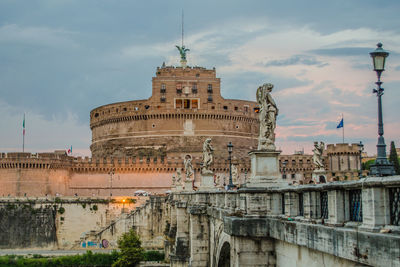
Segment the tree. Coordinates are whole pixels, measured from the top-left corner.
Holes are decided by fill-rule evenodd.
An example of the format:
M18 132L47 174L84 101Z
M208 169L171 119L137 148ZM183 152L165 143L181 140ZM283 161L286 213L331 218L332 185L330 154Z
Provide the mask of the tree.
M133 267L137 265L141 261L144 259L144 250L141 246L141 242L139 237L133 229L128 232L123 234L118 241L118 246L120 250L120 256L116 262L111 266L116 267Z
M399 159L396 150L395 145L393 140L391 143L390 149L390 153L389 160L394 166L395 171L399 176L400 172L400 168Z

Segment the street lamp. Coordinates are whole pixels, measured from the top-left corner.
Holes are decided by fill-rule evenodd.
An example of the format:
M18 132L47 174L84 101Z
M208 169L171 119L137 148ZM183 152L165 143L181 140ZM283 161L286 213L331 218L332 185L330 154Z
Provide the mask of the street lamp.
M231 154L233 150L233 145L230 141L227 146L229 155L228 157L229 163L229 179L228 190L231 190L233 188L232 177L232 169Z
M115 172L114 168L112 168L109 173L110 177L110 199L112 196L112 184L113 176L115 173Z
M358 146L359 146L359 154L360 152L359 157L360 167L359 174L359 178L362 178L362 153L364 149L364 146L361 140Z
M377 85L377 89L373 89L373 93L376 93L378 100L378 134L377 153L377 157L374 164L370 168L372 176L385 176L394 175L395 173L393 165L389 162L386 156L386 146L383 135L384 134L383 123L382 106L382 102L381 98L385 89L381 88L382 83L380 79L381 75L384 70L386 57L390 54L382 48L382 43L378 43L375 51L371 52L370 55L373 59L374 71L376 71L378 80L375 84Z

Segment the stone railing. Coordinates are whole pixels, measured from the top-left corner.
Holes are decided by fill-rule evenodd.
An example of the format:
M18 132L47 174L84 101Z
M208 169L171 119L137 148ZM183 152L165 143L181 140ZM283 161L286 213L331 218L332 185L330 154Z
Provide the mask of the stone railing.
M363 230L372 231L377 231L384 229L383 231L400 232L400 175L390 177L369 177L357 181L341 182L334 182L323 184L314 184L265 189L241 189L237 191L219 191L211 192L205 191L191 192L183 192L175 196L186 200L188 206L204 204L211 208L220 210L226 215L232 214L240 216L250 215L271 216L288 220L314 223L332 226L347 226L351 227L358 226Z
M236 191L204 191L175 193L171 199L171 204L178 208L184 207L185 213L210 217L210 222L218 220L223 222L223 231L230 236L244 238L269 238L307 248L347 260L373 266L400 266L400 205L400 176L393 176L384 178L370 177L358 181L344 182L333 182L325 184L290 186L274 188L243 189ZM182 231L189 232L189 236L197 234L187 229L182 230L178 222L178 237Z

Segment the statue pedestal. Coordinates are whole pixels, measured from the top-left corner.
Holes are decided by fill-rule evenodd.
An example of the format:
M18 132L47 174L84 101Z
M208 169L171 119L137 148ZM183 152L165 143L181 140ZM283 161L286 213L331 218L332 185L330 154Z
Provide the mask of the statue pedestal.
M181 185L176 185L173 189L172 187L172 192L179 192L183 191L183 186Z
M201 179L200 188L198 189L203 190L213 190L215 189L214 182L214 174L210 173L206 173L208 174L201 174Z
M193 191L193 184L192 180L185 180L184 185L184 191Z
M312 180L316 183L326 183L327 181L327 174L326 170L322 169L316 169L318 170L314 170L312 174Z
M180 60L181 66L182 68L186 68L187 66L187 60L182 59Z
M281 151L254 150L256 151L250 151L249 153L251 160L251 174L247 183L243 186L246 188L257 188L274 187L287 185L287 183L281 178L281 174L279 168L279 164L278 157Z

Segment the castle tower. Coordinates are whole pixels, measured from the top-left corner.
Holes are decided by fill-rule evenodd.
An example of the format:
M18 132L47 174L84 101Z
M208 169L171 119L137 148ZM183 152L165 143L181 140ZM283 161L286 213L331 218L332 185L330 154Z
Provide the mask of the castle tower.
M198 167L203 142L208 137L212 138L215 150L216 168L218 168L218 157L220 166L226 168L227 151L226 146L230 140L235 146L234 156L242 159L242 166L247 165L248 161L248 151L256 148L259 125L258 117L254 110L256 103L251 101L223 99L220 92L220 79L216 77L216 70L187 66L174 67L163 64L162 67L158 67L152 81L152 96L146 100L138 100L109 104L93 109L90 114L90 125L92 132L92 142L91 149L93 157L101 158L108 157L120 157L129 156L149 158L156 157L176 157L183 158L187 153L192 154L194 161L194 168Z

